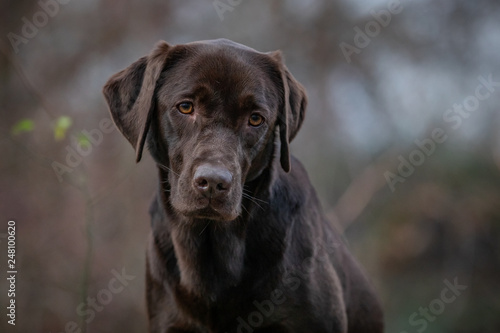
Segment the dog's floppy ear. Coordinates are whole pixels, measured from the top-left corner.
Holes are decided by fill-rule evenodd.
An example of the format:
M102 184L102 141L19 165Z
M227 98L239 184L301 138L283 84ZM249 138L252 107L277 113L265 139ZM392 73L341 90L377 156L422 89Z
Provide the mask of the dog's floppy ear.
M154 98L156 83L164 67L169 51L171 47L165 42L161 40L149 55L141 58L125 69L115 74L108 80L103 89L103 92L109 107L113 119L116 125L123 134L136 150L136 161L139 162L141 158L144 145L150 125L153 111L155 107Z
M280 51L275 51L268 54L279 64L281 78L282 90L282 102L281 102L278 116L279 134L281 146L280 157L280 162L285 172L289 172L291 167L290 162L289 144L296 135L302 124L304 119L307 103L307 96L304 88L292 75L286 67L284 63L283 57Z

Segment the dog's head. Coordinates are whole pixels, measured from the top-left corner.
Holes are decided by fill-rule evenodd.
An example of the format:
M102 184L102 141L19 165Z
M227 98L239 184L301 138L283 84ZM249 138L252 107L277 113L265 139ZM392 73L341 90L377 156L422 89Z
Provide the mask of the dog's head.
M114 121L121 132L136 149L136 158L139 162L146 141L155 160L162 168L169 170L168 179L171 205L180 214L197 218L230 221L235 219L241 212L243 184L255 179L267 168L271 167L276 144L280 145L279 153L281 166L287 173L290 169L289 144L301 126L305 114L306 97L303 87L296 81L284 65L280 52L263 53L227 40L215 40L172 46L160 41L151 53L110 78L103 89Z

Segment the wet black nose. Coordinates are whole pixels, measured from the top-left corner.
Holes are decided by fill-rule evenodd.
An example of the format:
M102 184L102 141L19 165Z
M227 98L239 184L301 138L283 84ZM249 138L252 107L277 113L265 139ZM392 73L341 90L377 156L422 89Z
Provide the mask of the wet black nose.
M207 197L214 197L225 194L229 191L233 177L230 171L225 168L221 167L213 166L208 164L204 164L197 167L193 179L193 184L195 189L202 194Z

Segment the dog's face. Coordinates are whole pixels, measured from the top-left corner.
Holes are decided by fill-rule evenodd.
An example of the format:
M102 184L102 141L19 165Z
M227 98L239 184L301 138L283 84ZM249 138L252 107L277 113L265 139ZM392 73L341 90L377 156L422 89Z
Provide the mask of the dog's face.
M227 221L234 220L240 215L244 184L256 178L273 163L273 155L278 144L282 168L288 173L290 167L288 145L300 127L304 116L306 101L304 90L288 71L282 62L280 52L262 53L227 40L217 40L173 46L161 42L150 55L140 59L129 67L110 78L104 90L114 121L127 139L135 146L139 161L146 138L151 152L159 166L168 171L168 182L170 186L170 203L177 212L188 217Z
M271 138L278 113L279 99L279 90L270 76L254 63L269 61L266 56L251 52L230 53L226 48L208 47L204 45L188 49L191 54L178 61L176 65L166 70L160 77L160 83L157 95L157 110L161 123L160 132L167 138L170 167L171 202L174 208L183 214L203 218L234 220L240 213L240 204L242 196L242 186L248 179L256 176L266 166L253 163L260 155L270 156L272 152L272 143Z

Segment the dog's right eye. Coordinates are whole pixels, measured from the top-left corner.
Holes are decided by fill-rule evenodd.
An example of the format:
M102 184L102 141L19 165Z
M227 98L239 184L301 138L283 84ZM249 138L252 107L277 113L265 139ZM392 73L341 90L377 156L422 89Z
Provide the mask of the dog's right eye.
M249 124L254 127L258 127L259 126L264 122L264 118L260 115L256 113L254 113L250 116L249 120Z
M178 104L177 108L181 113L185 114L189 114L193 112L193 104L190 102L183 102L179 104Z

